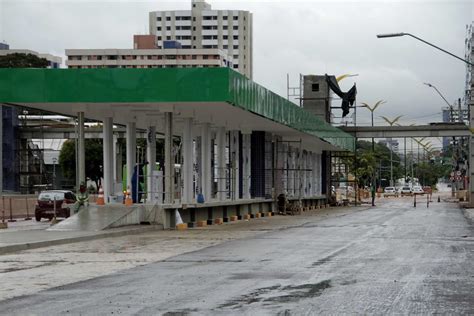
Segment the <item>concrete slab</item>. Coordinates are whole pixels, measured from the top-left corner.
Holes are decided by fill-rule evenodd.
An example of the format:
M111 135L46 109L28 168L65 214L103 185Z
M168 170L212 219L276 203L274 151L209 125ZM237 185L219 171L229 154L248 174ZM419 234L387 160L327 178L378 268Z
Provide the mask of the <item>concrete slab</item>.
M134 234L155 230L163 230L163 225L151 225L149 226L133 226L110 229L106 231L95 232L93 231L60 231L38 230L22 230L2 232L0 236L0 255L8 253L38 248L71 243L109 237L115 237Z
M48 229L48 231L100 231L114 226L115 223L120 221L125 218L130 218L128 223L123 222L123 226L135 224L140 224L140 212L143 212L141 205L129 207L121 204L111 204L103 206L90 205L89 207L82 210L78 213L55 225Z

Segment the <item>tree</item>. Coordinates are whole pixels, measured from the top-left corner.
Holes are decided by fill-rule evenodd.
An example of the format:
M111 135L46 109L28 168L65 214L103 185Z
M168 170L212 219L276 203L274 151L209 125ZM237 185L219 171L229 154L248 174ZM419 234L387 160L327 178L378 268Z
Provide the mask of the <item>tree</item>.
M17 53L13 53L4 56L0 56L0 68L46 68L49 66L49 62L45 58L41 58L37 56L32 54Z
M99 187L101 179L103 175L103 147L101 139L85 139L85 168L86 178L87 178L95 182L97 187ZM59 157L59 163L65 177L69 179L75 179L76 160L75 147L75 140L66 140L62 146Z
M363 186L365 185L370 186L372 178L374 174L378 180L378 183L381 183L381 179L390 179L390 149L384 145L376 143L374 147L374 152L372 152L372 143L367 141L358 141L356 147L357 153L356 157L357 163L357 176L359 185ZM400 159L399 155L392 151L393 169L394 180L403 176L402 168L400 163Z

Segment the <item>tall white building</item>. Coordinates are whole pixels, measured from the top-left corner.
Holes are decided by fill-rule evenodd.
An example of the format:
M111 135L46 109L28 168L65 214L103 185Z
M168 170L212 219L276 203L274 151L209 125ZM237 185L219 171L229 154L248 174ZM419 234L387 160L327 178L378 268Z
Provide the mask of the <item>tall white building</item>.
M149 17L150 34L156 36L157 48L166 48L164 41L179 41L184 49L220 49L226 52L232 59L233 68L249 78L252 78L253 68L253 60L252 15L249 11L233 10L212 10L211 5L202 0L192 0L192 10L160 11L150 12Z

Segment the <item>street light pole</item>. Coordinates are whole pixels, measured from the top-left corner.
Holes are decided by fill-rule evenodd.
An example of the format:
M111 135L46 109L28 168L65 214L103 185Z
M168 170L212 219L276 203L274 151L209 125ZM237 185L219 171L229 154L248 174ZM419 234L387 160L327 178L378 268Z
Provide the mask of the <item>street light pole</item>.
M418 37L412 34L403 32L401 33L379 34L375 36L377 36L377 38L389 38L394 37L409 36L418 40L441 51L472 66L474 66L472 63L445 50L437 46Z

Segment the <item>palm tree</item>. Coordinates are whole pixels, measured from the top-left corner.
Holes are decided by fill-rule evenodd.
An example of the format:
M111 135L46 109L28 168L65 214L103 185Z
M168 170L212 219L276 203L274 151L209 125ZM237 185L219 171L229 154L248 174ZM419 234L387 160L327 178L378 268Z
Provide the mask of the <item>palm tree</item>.
M393 167L392 152L393 154L392 147L392 141L390 138L390 156L391 174L390 185L393 186ZM398 116L392 120L391 120L384 116L380 116L391 126L392 126L404 115L400 115Z

